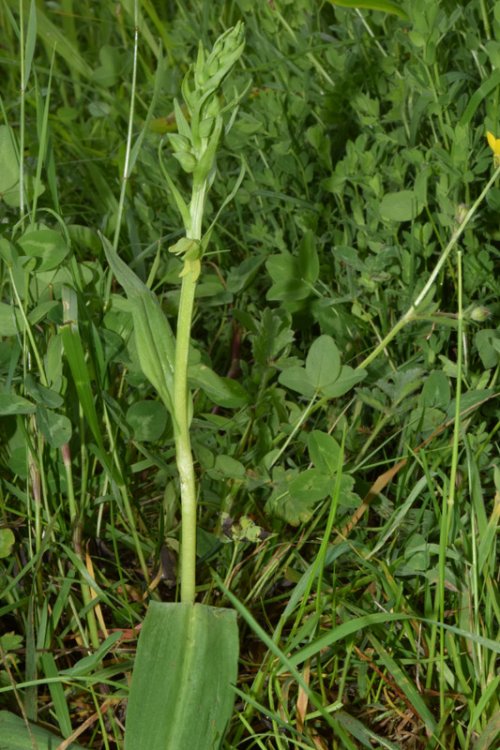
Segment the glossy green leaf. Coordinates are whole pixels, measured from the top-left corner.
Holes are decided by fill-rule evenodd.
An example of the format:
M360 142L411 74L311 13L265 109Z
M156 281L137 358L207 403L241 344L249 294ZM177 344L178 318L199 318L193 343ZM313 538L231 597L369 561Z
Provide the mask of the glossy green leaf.
M224 733L231 716L234 702L233 686L236 682L238 657L238 631L235 611L196 604L167 604L152 601L150 605L140 634L128 706L125 739L125 750L179 750L184 747L193 750L217 750L221 747Z

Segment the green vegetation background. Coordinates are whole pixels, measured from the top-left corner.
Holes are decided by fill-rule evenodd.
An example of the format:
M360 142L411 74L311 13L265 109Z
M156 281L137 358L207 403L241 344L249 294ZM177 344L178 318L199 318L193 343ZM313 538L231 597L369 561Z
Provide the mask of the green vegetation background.
M213 569L302 675L345 733L341 739L307 704L306 694L245 620L235 714L225 742L226 748L496 748L500 734L498 654L499 615L497 533L500 499L498 375L500 358L498 256L500 191L495 182L471 212L496 167L485 134L499 135L500 2L415 0L398 3L408 17L305 0L139 3L137 91L133 121L130 112L135 27L132 3L38 3L35 19L28 4L5 0L0 5L1 48L0 199L0 704L69 736L87 721L79 742L95 749L122 747L124 709L137 634L149 597L176 600L179 511L171 425L138 365L126 301L107 268L98 231L110 239L120 230L120 256L160 295L164 309L175 320L181 261L166 250L181 237L180 224L157 159L159 141L174 129L173 101L200 42L208 49L219 33L243 17L247 41L243 59L226 92L248 89L222 150L207 212L207 229L244 166L243 185L216 221L198 290L192 359L193 438L200 488L198 567L200 601L228 605L212 576ZM339 366L358 368L412 305L463 221L465 228L423 304L350 389L334 388L328 375ZM119 212L126 138L130 121L142 145ZM169 172L181 186L184 177L164 143Z

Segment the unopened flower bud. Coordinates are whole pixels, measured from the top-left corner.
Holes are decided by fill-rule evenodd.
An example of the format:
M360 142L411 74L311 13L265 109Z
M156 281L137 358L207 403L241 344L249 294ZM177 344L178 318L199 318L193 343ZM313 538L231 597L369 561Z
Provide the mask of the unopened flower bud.
M466 217L468 212L468 208L465 204L461 203L457 207L455 213L455 221L458 226L462 224Z
M484 306L479 305L472 308L469 314L470 319L476 322L481 323L486 321L491 315L490 310Z

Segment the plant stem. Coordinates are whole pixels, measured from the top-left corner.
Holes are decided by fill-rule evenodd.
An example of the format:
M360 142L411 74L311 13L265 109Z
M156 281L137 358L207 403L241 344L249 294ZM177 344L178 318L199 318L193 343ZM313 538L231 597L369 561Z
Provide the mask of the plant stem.
M176 458L179 475L182 510L181 578L181 601L193 603L195 596L196 528L196 487L189 431L187 370L192 314L196 282L193 272L188 272L183 278L181 290L177 329L174 383L174 411Z
M182 280L177 325L174 377L174 420L176 459L179 474L182 512L181 575L181 602L194 603L195 598L196 538L196 484L189 430L189 392L187 374L191 328L198 271L186 261ZM202 222L207 186L206 179L200 185L195 179L190 206L190 227L189 238L201 242Z

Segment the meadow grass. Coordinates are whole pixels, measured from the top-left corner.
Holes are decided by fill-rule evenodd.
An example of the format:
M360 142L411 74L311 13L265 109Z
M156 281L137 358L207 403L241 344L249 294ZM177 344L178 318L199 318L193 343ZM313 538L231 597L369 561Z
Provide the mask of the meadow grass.
M500 505L499 426L498 167L485 135L500 136L498 105L500 4L419 0L401 2L410 20L390 14L309 1L139 3L139 23L134 23L133 5L65 1L52 7L6 0L1 4L0 243L0 555L0 705L95 750L123 747L124 716L137 638L148 600L176 601L179 597L180 506L172 424L140 367L128 304L110 272L98 233L109 239L136 274L157 294L172 320L178 311L180 259L166 250L184 234L158 156L159 146L169 174L181 190L188 186L164 139L174 129L173 102L200 40L208 49L220 32L244 18L247 47L225 95L248 88L218 160L218 175L208 199L205 232L245 167L244 181L214 224L197 291L190 365L193 394L192 443L199 486L197 596L203 603L235 607L240 618L241 650L236 705L225 748L380 748L494 750L500 740L498 555L496 539ZM344 388L352 371L365 375Z

